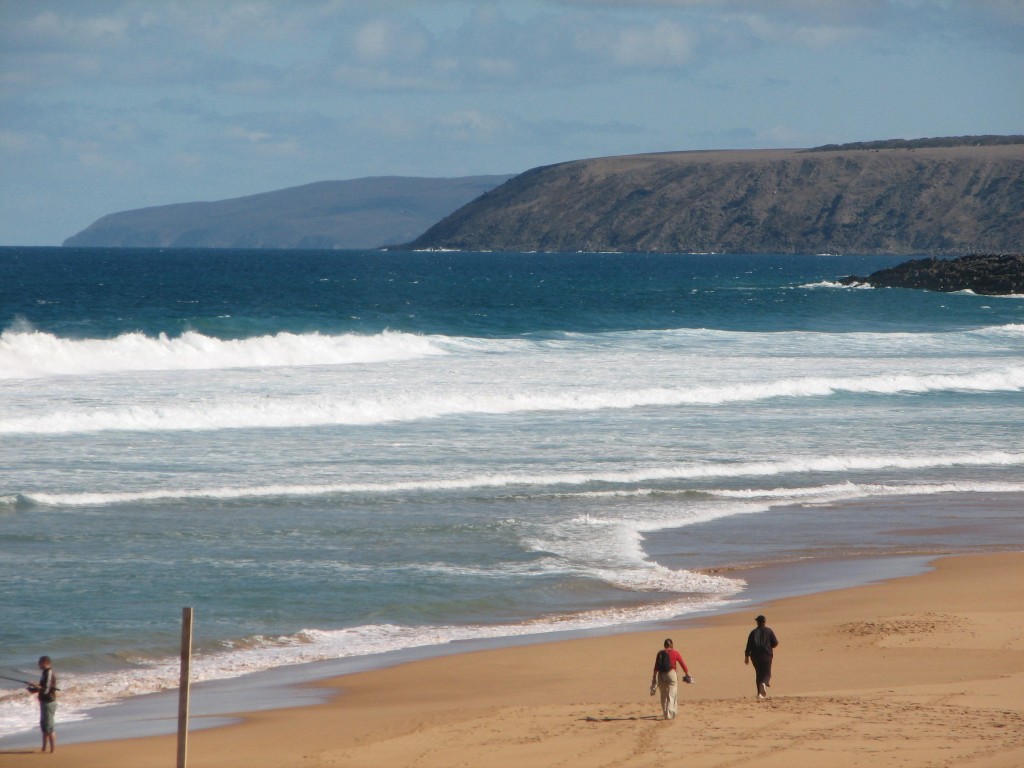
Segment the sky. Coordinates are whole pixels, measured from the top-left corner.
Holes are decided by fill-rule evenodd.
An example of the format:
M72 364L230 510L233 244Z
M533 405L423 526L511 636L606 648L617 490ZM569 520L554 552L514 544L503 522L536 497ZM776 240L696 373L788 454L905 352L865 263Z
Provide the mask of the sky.
M1024 0L0 0L0 245L58 245L105 214L150 206L237 197L320 181L391 175L441 177L517 173L538 166L582 158L661 151L801 147L878 139L990 134L1024 134Z

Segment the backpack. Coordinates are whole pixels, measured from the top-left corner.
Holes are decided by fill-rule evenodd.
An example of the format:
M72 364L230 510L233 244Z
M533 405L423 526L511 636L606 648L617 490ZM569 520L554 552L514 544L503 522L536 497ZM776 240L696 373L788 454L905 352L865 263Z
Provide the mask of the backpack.
M674 666L671 658L667 650L660 650L656 655L655 669L659 672L669 672Z

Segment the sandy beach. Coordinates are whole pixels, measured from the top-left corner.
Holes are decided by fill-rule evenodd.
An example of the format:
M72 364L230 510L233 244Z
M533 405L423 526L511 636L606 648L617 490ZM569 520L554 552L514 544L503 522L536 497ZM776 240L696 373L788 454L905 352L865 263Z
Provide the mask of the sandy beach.
M325 705L250 713L239 724L190 734L189 766L256 766L656 766L677 762L693 766L946 766L1021 766L1024 758L1024 552L944 557L926 574L843 590L785 599L679 627L670 632L691 669L696 684L681 687L679 718L662 721L656 697L648 696L651 667L664 633L640 632L459 654L319 682L337 694ZM62 746L51 757L20 749L0 752L0 764L112 768L174 765L176 740L170 736ZM756 701L752 668L743 665L743 644L757 612L764 612L780 638L770 699Z

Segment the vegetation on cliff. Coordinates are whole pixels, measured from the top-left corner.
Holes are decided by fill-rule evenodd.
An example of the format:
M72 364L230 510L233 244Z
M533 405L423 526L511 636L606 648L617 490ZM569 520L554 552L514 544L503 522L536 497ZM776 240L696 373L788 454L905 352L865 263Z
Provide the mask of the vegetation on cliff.
M416 248L446 248L468 250L669 252L830 253L963 255L967 253L1016 251L1024 240L1024 143L809 152L790 150L690 152L625 156L575 161L533 169L514 178L453 213L406 246Z
M895 139L825 145L805 150L804 152L838 151L849 150L906 149L915 149L941 147L972 146L994 146L1024 144L1024 135L982 135L978 136L943 137L911 139Z

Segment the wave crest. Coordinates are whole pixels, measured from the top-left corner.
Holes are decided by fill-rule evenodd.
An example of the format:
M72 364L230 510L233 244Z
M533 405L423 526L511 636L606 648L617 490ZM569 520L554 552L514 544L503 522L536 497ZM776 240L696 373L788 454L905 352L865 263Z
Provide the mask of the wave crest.
M949 391L987 393L1022 391L1024 387L1024 365L971 373L880 375L857 377L804 377L737 385L641 389L630 391L473 393L457 391L445 396L404 394L400 397L350 399L342 395L324 394L310 398L237 397L226 400L130 406L106 409L65 408L40 416L0 419L0 434L63 434L111 431L158 431L301 428L322 426L367 425L431 419L466 414L497 415L543 412L571 412L701 405L711 406L783 398L827 397L838 394L899 395ZM420 354L437 354L423 349Z
M150 336L138 332L123 334L111 339L71 339L44 332L21 329L9 329L0 334L0 378L19 379L66 375L84 375L139 371L203 370L231 368L336 365L402 360L447 353L432 337L388 331L372 335L346 334L339 335L282 333L241 339L221 339L189 331L173 338L165 334Z
M346 483L171 489L131 492L50 493L32 492L19 495L28 503L53 506L89 506L188 499L224 500L291 496L304 497L333 495L447 491L516 486L538 488L585 485L594 483L629 484L657 481L750 477L772 477L791 474L872 471L885 469L908 470L974 466L1015 466L1024 464L1024 453L992 451L981 453L910 456L830 456L729 463L688 463L662 467L650 467L624 471L555 473L540 475L498 474L482 475L446 480L429 479L376 483ZM726 492L705 491L716 495Z

